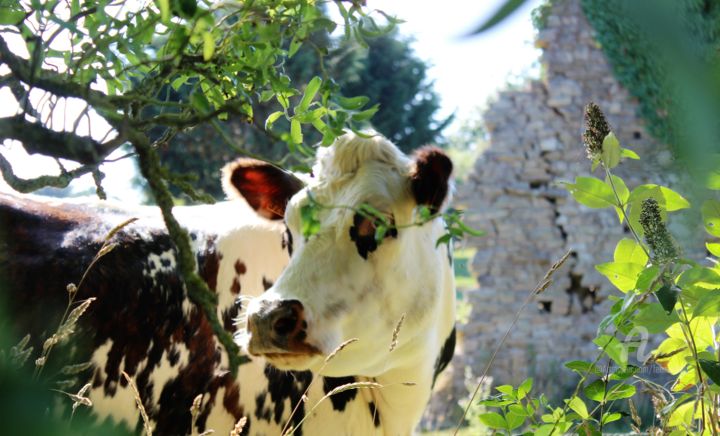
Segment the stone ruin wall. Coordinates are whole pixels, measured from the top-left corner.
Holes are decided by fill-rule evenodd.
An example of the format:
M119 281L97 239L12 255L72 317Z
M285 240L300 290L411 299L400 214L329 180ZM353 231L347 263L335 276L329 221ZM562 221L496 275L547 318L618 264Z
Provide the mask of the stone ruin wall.
M552 264L569 250L573 253L564 266L554 275L554 283L523 311L490 370L494 385L505 383L515 384L532 375L541 393L571 377L562 362L577 359L595 359L598 349L592 342L597 326L612 304L607 295L620 295L594 268L594 264L610 261L617 241L624 236L630 237L619 224L614 211L590 209L576 203L559 183L590 175L590 165L581 142L584 105L593 100L603 110L622 145L630 147L642 157L641 164L625 161L615 172L626 180L629 187L651 182L674 186L677 181L665 172L662 178L658 170L670 163L671 155L667 148L656 143L645 131L642 120L636 116L637 103L614 77L577 0L555 1L545 29L539 32L536 43L542 50L543 79L530 81L524 89L501 92L483 116L490 136L490 147L476 162L473 172L457 193L455 205L466 210L465 219L471 226L487 231L486 236L465 241L465 245L478 249L470 267L479 282L479 289L465 291L465 299L473 306L469 322L459 327L461 354L454 362L450 384L433 401L433 405L468 395L465 383L470 372L471 383L481 374L493 351L512 322L516 313ZM599 169L594 175L603 179ZM581 305L578 297L586 297Z

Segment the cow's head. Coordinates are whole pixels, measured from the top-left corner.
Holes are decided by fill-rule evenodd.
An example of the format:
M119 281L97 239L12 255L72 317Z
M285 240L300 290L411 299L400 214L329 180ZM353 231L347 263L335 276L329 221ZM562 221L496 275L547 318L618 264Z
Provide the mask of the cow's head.
M340 137L330 148L320 150L312 179L304 188L291 174L257 161L241 160L226 167L226 188L237 190L262 215L272 218L284 218L293 244L290 262L275 284L261 296L251 301L247 308L246 331L237 335L252 355L264 355L274 365L283 369L318 369L325 357L347 339L359 339L336 355L323 371L327 375L337 376L353 374L373 376L390 369L389 352L393 331L404 316L404 321L398 336L396 350L407 358L423 357L421 349L444 340L453 316L452 274L445 245L436 246L436 241L444 232L443 221L438 218L421 225L418 205L424 205L434 212L440 210L447 199L452 162L437 148L421 148L411 160L384 138L377 136L368 139L351 134ZM382 241L375 241L377 221L356 211L362 204L368 204L396 226L386 232ZM302 234L304 206L312 203L317 206L318 232L306 238ZM444 332L435 327L442 323Z

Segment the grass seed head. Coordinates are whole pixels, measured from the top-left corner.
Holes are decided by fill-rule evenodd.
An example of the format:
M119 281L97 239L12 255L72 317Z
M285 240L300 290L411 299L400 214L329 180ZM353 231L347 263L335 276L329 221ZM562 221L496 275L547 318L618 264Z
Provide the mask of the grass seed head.
M586 125L586 129L582 135L582 139L589 159L593 160L598 158L602 152L602 145L604 138L612 131L604 115L597 104L591 102L586 105L584 115Z

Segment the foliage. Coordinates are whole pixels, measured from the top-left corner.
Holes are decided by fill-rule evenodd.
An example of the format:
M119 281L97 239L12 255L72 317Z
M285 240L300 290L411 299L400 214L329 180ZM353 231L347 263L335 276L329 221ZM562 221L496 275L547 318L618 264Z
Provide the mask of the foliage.
M720 131L714 117L720 107L720 84L717 73L720 60L720 3L716 1L682 0L651 2L628 2L620 0L582 0L582 7L595 32L595 36L612 66L616 77L638 101L640 114L646 121L649 132L660 141L672 145L677 154L702 167L706 162L706 152L712 151L720 138Z
M400 148L407 152L426 144L439 142L441 133L451 119L437 120L435 115L439 107L438 97L426 77L427 65L414 54L410 42L402 38L395 32L384 35L367 35L362 41L365 46L353 39L331 38L327 29L322 28L308 36L310 43L300 48L294 56L286 60L282 67L285 73L295 82L304 83L316 76L331 78L333 84L343 95L366 95L372 105L379 104L377 112L371 121L374 129L396 142ZM217 199L223 197L218 178L220 168L238 154L231 146L238 142L248 151L300 171L308 171L308 161L300 154L289 154L285 140L289 127L287 120L281 117L266 127L264 123L268 116L281 108L276 101L252 102L255 117L249 122L235 118L213 125L202 126L176 136L172 146L159 150L163 161L172 171L198 175L194 184ZM305 134L304 143L309 144L322 140L318 133L310 131ZM363 100L353 100L353 105ZM176 195L181 191L173 190Z
M366 108L367 98L342 96L330 79L315 77L302 87L294 83L281 67L319 29L331 30L337 25L323 16L313 0L259 0L248 2L226 2L157 0L153 2L28 0L20 2L3 0L0 12L0 61L10 72L0 76L0 88L12 91L20 109L16 115L0 119L0 138L20 141L28 152L77 162L81 166L57 175L25 180L16 177L9 162L0 155L0 170L7 183L18 191L29 192L45 186L64 187L75 177L92 172L102 198L100 166L111 152L124 145L137 155L141 172L161 210L170 236L178 251L178 268L186 283L189 297L203 309L220 341L229 352L230 367L234 372L241 360L236 346L217 318L216 297L198 276L187 233L170 213L174 203L167 184L178 187L194 199L200 199L185 176L176 175L162 166L156 150L170 145L176 134L199 125L212 125L230 117L251 121L255 119L253 102L275 101L283 109L266 117L266 125L283 117L290 127L282 136L292 150L311 155L302 138L311 129L319 133L325 146L345 130L366 122L378 108ZM362 28L384 32L357 2L337 2L347 34L363 40ZM55 110L70 102L83 108L75 119L67 119ZM98 118L107 126L106 132L98 132ZM170 89L177 91L177 99L168 98ZM396 22L388 18L389 28Z
M600 142L591 127L584 136L589 157L593 165L602 167L605 178L578 177L574 183L565 183L568 190L578 202L590 208L610 208L616 211L621 225L626 225L633 237L621 239L617 244L612 261L597 265L596 269L620 291L619 295L609 297L615 302L610 312L601 322L594 342L601 351L593 361L570 361L564 366L581 377L574 392L561 406L549 405L542 395L536 398L529 395L528 380L517 388L498 386L499 394L480 403L492 410L476 417L495 431L505 433L522 428L533 434L558 434L573 432L589 435L602 434L609 423L617 421L639 433L643 423L631 399L641 390L650 393L659 422L649 431L665 434L714 434L720 430L718 407L720 396L720 347L717 334L720 317L720 271L716 258L704 265L682 255L667 227L669 213L692 207L679 193L658 185L641 185L631 189L612 170L625 159L639 157L621 146L610 130ZM720 201L712 197L699 206L708 235L719 237ZM656 364L672 375L673 383L668 389L642 377L642 366ZM589 126L603 126L603 121L593 117L603 117L595 105L589 105L587 112ZM663 340L657 348L644 355L650 335L662 335ZM719 254L717 241L707 243L707 250L715 256ZM717 191L718 185L711 179L706 186Z

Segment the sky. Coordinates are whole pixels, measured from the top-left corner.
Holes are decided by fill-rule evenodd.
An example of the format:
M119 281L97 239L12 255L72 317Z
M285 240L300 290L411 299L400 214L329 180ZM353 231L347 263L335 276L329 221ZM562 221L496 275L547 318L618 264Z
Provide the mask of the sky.
M510 83L517 83L519 77L533 77L538 75L537 61L540 52L533 46L534 32L530 17L531 10L540 4L542 0L529 0L520 10L494 28L480 35L467 36L470 32L491 15L506 0L446 0L442 2L411 0L367 0L368 9L379 9L406 21L399 26L400 33L414 39L413 47L419 57L430 65L428 76L441 100L440 119L455 113L455 122L445 131L452 134L464 118L478 116L478 108L485 107L489 99ZM136 202L141 201L131 182L134 164L126 159L101 167L106 176L103 185L109 197L117 200ZM59 168L53 159L27 155L19 144L6 143L0 150L12 164L18 176L28 178L46 174L58 174ZM87 175L73 182L74 192L86 192L94 186L91 177ZM15 115L12 106L3 104L0 108L0 117ZM92 121L95 126L91 131L93 137L102 136L100 122ZM13 98L0 92L0 102ZM68 112L81 110L68 104ZM109 158L123 154L118 151Z
M475 109L481 107L509 82L516 83L519 77L539 76L537 62L540 51L534 48L534 30L530 17L531 11L540 4L541 0L530 0L505 21L484 33L474 36L466 36L488 18L506 0L447 0L441 1L395 0L370 0L367 7L376 8L407 21L399 26L401 33L415 38L413 46L418 56L431 65L427 75L435 82L435 89L441 98L442 115L456 114L456 121L449 130L455 129L463 118L476 115Z

